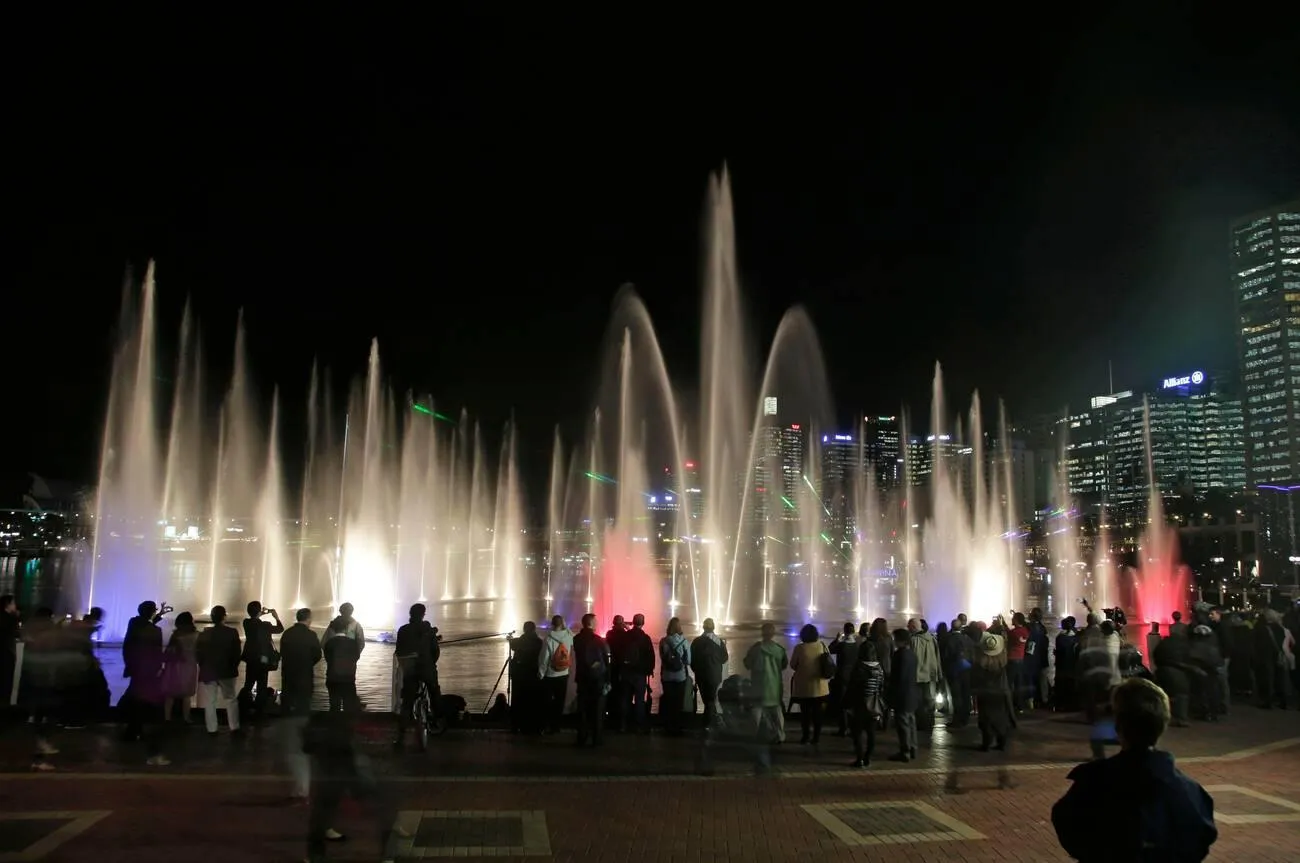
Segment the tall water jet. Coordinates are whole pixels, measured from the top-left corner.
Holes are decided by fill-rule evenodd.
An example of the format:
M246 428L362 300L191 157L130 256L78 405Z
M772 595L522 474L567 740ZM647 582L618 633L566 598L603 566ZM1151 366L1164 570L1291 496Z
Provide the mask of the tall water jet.
M281 608L288 599L288 534L284 529L284 511L278 438L278 392L273 398L267 445L266 463L261 483L255 528L261 551L260 573L256 595L266 608Z
M936 366L933 390L930 476L928 486L932 516L926 521L923 543L926 571L920 583L921 606L927 615L945 619L964 612L976 617L1002 613L1017 607L1023 594L1021 568L1017 559L1021 536L1013 514L1014 502L997 470L990 481L984 471L985 451L982 412L978 393L971 400L969 446L942 429L946 418L941 368ZM1002 448L1007 446L1004 428Z
M391 468L387 457L388 447L387 424L388 415L387 394L381 377L378 341L372 343L366 378L358 398L354 398L354 409L349 411L349 421L360 427L350 429L350 437L356 439L356 458L350 457L345 472L342 498L346 505L340 569L336 576L340 586L338 593L341 601L353 603L355 616L361 620L391 621L395 619L394 571L395 559L390 533Z
M1144 398L1143 428L1148 486L1147 525L1138 548L1138 568L1129 574L1128 585L1121 581L1121 596L1125 594L1124 587L1128 587L1127 605L1135 614L1135 621L1145 624L1158 623L1167 626L1172 623L1173 611L1185 612L1188 608L1189 569L1178 560L1179 542L1177 531L1167 526L1159 480L1154 468L1151 435L1149 405Z
M553 579L559 574L559 568L563 560L563 511L566 476L564 466L563 443L558 425L554 432L551 463L548 486L548 499L546 523L547 537L545 545L546 567L544 582L544 599L548 604L553 601L554 593Z
M141 290L139 316L133 323L125 322L127 332L113 364L95 507L95 529L89 582L84 592L86 606L98 605L105 610L103 637L111 641L121 637L138 604L145 599L161 600L156 572L157 522L160 516L159 457L154 404L155 353L155 296L154 265L149 263Z
M754 403L751 389L749 351L745 340L736 257L734 220L729 179L725 168L710 183L707 222L703 321L701 349L701 421L706 488L710 497L704 516L703 536L707 587L699 616L727 619L726 598L731 592L735 570L725 558L725 550L733 544L743 510L733 494L728 494L738 476L745 476L748 466L739 463L740 454L750 451L749 421Z

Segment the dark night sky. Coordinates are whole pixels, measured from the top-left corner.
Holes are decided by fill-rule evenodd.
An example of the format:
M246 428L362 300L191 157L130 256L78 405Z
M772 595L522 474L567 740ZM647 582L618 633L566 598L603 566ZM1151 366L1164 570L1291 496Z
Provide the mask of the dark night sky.
M237 309L244 307L255 374L300 399L314 355L349 376L361 369L374 336L395 379L498 423L515 409L533 462L542 462L553 424L574 422L590 404L609 306L620 283L635 282L658 324L674 376L693 384L698 352L700 222L708 174L726 160L733 176L742 272L754 330L765 344L786 306L806 303L822 336L840 414L926 404L933 361L945 362L950 394L963 401L971 388L1003 397L1022 418L1104 389L1108 358L1122 387L1190 367L1231 366L1234 351L1226 254L1228 219L1300 193L1300 45L1292 19L1237 24L1216 14L1097 12L1084 19L1053 12L1051 24L927 13L924 18L757 19L475 18L446 13L418 21L189 22L165 31L116 19L12 34L18 54L7 59L10 236L5 303L9 374L5 472L91 479L124 269L157 258L164 329L175 328L187 294L196 305L213 367L227 366Z

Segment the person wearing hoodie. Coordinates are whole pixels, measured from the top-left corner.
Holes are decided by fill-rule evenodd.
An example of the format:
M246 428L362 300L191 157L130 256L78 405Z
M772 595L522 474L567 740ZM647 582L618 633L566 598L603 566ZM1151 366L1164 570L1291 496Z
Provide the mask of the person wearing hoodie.
M1173 756L1155 747L1171 721L1170 700L1158 686L1141 678L1130 678L1113 691L1115 726L1122 750L1115 756L1078 765L1067 776L1074 784L1052 808L1051 820L1063 850L1078 861L1135 860L1203 861L1218 836L1212 799L1202 786L1175 769Z
M715 633L715 621L711 618L706 618L703 622L703 633L692 642L690 650L691 666L704 708L703 724L706 731L712 728L717 714L717 694L723 680L726 666L729 659L726 642Z
M538 656L538 675L542 682L545 722L545 733L552 734L558 733L565 706L573 654L573 634L566 628L564 618L558 614L552 617L550 631L544 640L542 649Z
M688 670L691 666L690 645L684 635L679 618L673 617L668 624L665 637L659 644L662 691L660 713L666 734L677 737L683 733L684 707L690 682Z
M766 621L762 626L760 641L751 646L744 659L744 666L750 672L754 711L759 735L766 742L773 740L783 743L785 736L783 702L783 686L782 675L789 663L785 648L775 640L776 632L775 624Z
M920 697L919 704L916 710L916 730L926 732L932 731L935 723L935 694L941 679L941 664L937 639L929 630L928 623L923 619L913 619L908 620L908 631L910 636L912 649L916 659L917 675Z
M354 607L351 603L345 602L338 607L338 614L335 619L343 622L342 629L335 629L332 625L327 627L321 636L322 647L329 638L334 637L340 633L349 637L355 642L356 652L358 656L365 650L365 636L364 629L353 617Z

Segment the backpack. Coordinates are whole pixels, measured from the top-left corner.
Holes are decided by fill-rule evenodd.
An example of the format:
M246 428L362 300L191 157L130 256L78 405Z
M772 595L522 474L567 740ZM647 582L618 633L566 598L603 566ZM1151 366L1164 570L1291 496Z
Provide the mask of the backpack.
M566 672L570 670L572 658L569 646L563 642L552 638L556 645L550 656L549 666L552 671L559 672Z
M677 673L684 670L684 664L682 654L675 649L669 644L666 652L663 658L663 671L671 673Z

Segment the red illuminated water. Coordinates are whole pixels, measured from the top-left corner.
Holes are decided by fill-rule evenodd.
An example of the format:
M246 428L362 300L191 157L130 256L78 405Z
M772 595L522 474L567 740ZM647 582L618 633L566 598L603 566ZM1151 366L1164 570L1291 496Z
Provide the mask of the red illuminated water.
M1178 534L1164 525L1162 517L1153 522L1144 536L1139 551L1139 568L1125 568L1119 587L1120 602L1128 615L1130 623L1143 623L1159 622L1166 628L1172 621L1172 613L1179 610L1185 619L1190 619L1189 569L1178 561Z
M595 584L592 611L598 616L598 625L602 631L609 626L615 614L622 614L630 623L634 614L640 613L646 616L646 631L657 637L665 631L667 599L663 577L652 561L647 542L634 542L625 532L614 529L605 536L603 565Z

